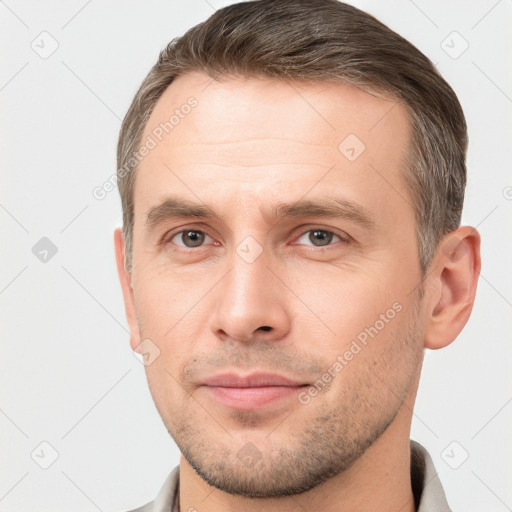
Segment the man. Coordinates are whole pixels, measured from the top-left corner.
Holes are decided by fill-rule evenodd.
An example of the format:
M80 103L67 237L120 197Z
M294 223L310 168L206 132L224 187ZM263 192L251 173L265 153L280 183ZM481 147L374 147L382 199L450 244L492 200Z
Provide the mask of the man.
M334 0L258 1L228 6L168 45L139 89L122 125L118 148L118 179L123 208L123 229L115 232L116 255L133 349L143 354L149 386L162 420L181 451L180 465L170 473L156 499L138 511L369 511L450 511L428 452L408 437L425 348L440 349L455 340L471 314L480 267L479 234L473 227L459 226L465 187L466 124L455 94L421 52L368 14Z

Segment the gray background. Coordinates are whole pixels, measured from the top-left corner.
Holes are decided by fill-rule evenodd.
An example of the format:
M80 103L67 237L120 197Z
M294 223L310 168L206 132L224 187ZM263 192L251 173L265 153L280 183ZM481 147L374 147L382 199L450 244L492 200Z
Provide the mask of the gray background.
M7 1L0 2L2 59L0 85L3 186L0 195L1 246L0 289L2 339L0 376L1 511L122 511L152 500L169 472L178 462L179 453L161 422L147 388L144 369L130 348L114 260L112 230L121 223L120 202L116 188L100 201L91 192L115 174L115 147L121 120L139 84L167 42L227 3L211 0L137 1ZM512 0L448 1L406 0L394 1L353 1L413 42L434 61L460 97L470 127L469 180L463 223L477 226L483 237L483 266L473 315L457 341L447 349L427 353L411 436L428 447L454 510L500 512L512 509L511 480L512 441L511 330L511 212L512 208L511 143L512 78L510 61Z

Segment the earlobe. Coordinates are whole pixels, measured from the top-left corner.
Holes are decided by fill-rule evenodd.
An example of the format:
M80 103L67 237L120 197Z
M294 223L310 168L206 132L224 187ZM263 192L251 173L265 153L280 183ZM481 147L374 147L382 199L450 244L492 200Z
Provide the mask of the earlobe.
M480 236L477 230L469 226L461 226L444 237L439 244L428 273L426 290L430 290L426 299L426 315L425 348L434 349L443 348L455 340L469 319L474 303L478 278L481 266L480 251Z
M132 276L127 270L125 266L125 245L123 233L121 228L117 228L114 232L114 239L116 259L118 274L122 290L125 308L125 312L130 332L130 345L133 351L140 343L140 336L135 307L133 293Z

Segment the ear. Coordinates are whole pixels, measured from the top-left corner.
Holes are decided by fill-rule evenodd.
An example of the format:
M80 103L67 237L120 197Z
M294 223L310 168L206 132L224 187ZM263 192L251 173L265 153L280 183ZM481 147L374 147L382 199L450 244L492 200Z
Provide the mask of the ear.
M450 344L459 335L470 316L474 303L478 279L481 267L480 248L480 236L475 228L468 226L462 226L449 233L441 240L427 274L428 284L425 289L429 290L426 302L426 327L424 343L425 348L434 349L442 348Z
M116 258L117 268L123 295L124 298L125 312L130 331L130 345L133 351L141 343L138 323L136 313L131 278L131 274L126 270L125 263L125 242L121 227L117 228L114 232L114 239Z

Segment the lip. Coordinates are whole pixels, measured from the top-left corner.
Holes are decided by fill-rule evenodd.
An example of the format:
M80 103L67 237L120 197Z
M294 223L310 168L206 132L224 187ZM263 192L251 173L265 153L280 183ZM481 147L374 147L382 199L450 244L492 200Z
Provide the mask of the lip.
M263 373L255 373L243 376L232 373L225 373L208 378L201 385L211 398L231 408L250 410L255 409L261 409L296 395L300 388L309 385L277 374Z
M202 383L202 385L211 386L217 386L231 388L266 387L269 386L282 386L295 387L307 384L307 383L296 381L278 374L266 373L258 372L243 376L232 373L225 373L216 375L206 379Z

